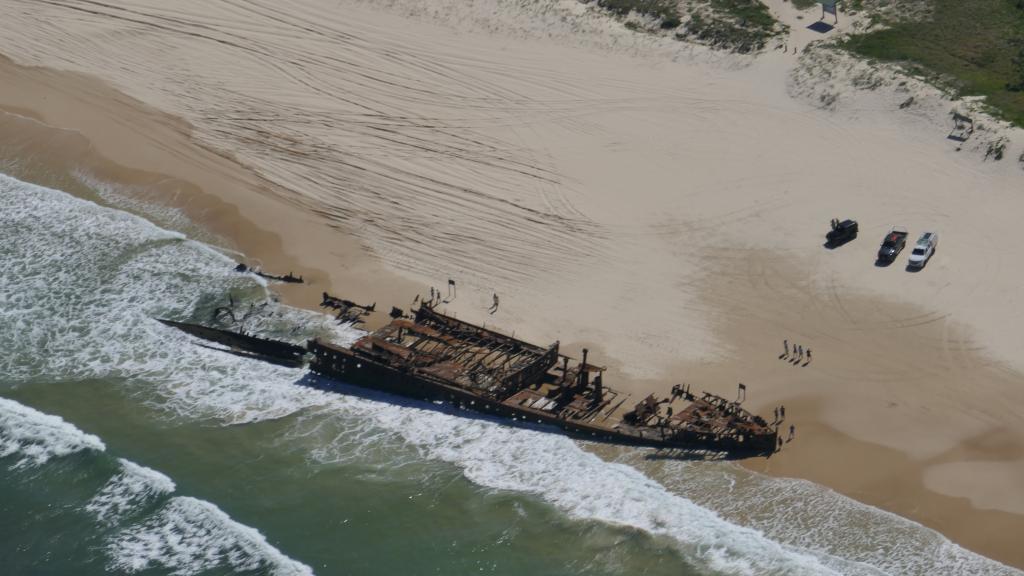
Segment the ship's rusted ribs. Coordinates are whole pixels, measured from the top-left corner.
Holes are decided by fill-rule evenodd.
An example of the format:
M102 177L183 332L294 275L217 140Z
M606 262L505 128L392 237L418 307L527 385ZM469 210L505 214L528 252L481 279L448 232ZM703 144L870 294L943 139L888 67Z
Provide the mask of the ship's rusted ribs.
M503 381L503 387L518 390L523 388L524 383L531 383L549 370L557 361L559 344L555 343L542 355L532 362L527 364L517 371L502 379Z
M488 349L488 352L479 359L469 370L474 370L485 362L489 358L493 355L498 354L504 354L507 346L499 346L498 348Z
M495 353L497 349L492 348L474 347L469 351L469 357L463 361L462 355L457 359L467 367L467 371L474 372L482 363L485 359Z
M453 345L461 349L465 347L478 348L486 348L487 346L478 339L472 336L466 337L457 337L453 338Z
M443 352L439 361L445 361L458 362L458 359L465 353L470 352L476 347L470 343L459 343L448 346L448 349Z
M428 334L419 333L417 338L413 343L408 346L410 352L414 355L432 355L436 350L439 345L448 345L444 342L440 341L435 337ZM425 346L427 344L434 344L430 349L422 349L421 346Z
M512 337L453 318L444 315L429 308L421 307L416 311L415 320L417 324L427 325L454 336L465 334L471 335L485 342L497 344L513 343L521 347L535 350L539 354L545 352L542 348L516 339Z
M524 352L513 352L505 355L501 363L500 370L509 370L514 359L518 358Z
M466 345L468 346L456 348L451 355L446 358L446 359L461 365L465 365L464 359L468 356L474 356L479 353L479 348L471 345Z
M424 335L419 335L410 347L423 350L429 348L432 352L436 352L440 349L450 347L450 343L429 334L422 334Z
M422 332L409 332L416 335L417 339L410 345L408 347L412 349L416 349L421 345L426 342L435 344L435 348L439 345L447 346L449 344L433 335Z
M437 351L440 347L450 350L444 352L443 356L447 358L458 351L472 345L471 344L450 337L446 334L432 334L428 332L420 330L416 330L411 327L408 330L410 334L418 335L419 339L413 344L414 347L420 345L420 343L426 340L434 343L435 345L431 350L432 353Z

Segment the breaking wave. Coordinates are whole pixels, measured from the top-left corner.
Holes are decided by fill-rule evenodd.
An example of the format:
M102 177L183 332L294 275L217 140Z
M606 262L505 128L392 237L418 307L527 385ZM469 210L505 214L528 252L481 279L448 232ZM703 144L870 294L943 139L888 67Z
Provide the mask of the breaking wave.
M13 458L13 468L42 465L52 459L61 457L84 450L105 451L105 445L98 437L82 432L59 417L41 413L11 400L0 398L0 459Z
M92 513L102 522L113 523L161 495L172 493L175 489L175 483L166 475L123 459L119 459L122 471L111 479L89 502L85 508Z
M312 575L309 567L286 556L274 547L256 529L237 523L211 503L185 496L167 497L176 490L173 481L164 474L123 459L118 459L119 471L82 507L104 525L116 524L117 531L108 538L109 569L131 573L158 567L178 576L190 576L221 567L244 571L261 569L278 576ZM0 398L0 458L15 458L10 468L39 466L51 460L79 452L92 452L98 458L105 457L105 447L98 437L84 432L56 416L46 414L8 399ZM153 515L133 521L132 514L149 506L160 506ZM127 518L127 525L118 524Z
M116 536L109 547L113 557L112 568L133 573L158 567L166 569L176 576L191 576L224 566L240 571L267 570L276 576L301 576L314 574L309 567L286 556L265 541L265 537L253 528L237 523L211 503L189 497L173 497L157 514L140 524L128 528Z
M318 447L310 454L320 462L345 462L373 457L375 444L394 454L399 444L413 450L419 457L447 462L459 468L467 479L484 488L531 493L572 518L628 527L674 541L684 556L720 574L750 575L839 574L854 576L955 574L967 576L1020 576L1023 572L964 549L933 530L912 521L853 500L826 488L803 480L767 477L730 463L647 461L645 449L622 449L616 462L604 460L568 438L528 429L513 428L483 419L469 419L424 409L398 406L342 396L330 406L335 428L325 432L327 414L307 414L295 433L316 436Z
M467 419L429 411L359 401L348 405L353 417L357 411L371 418L376 426L392 434L397 434L427 458L442 460L458 466L469 480L487 488L518 491L534 494L571 517L636 528L657 536L667 536L675 540L683 554L720 573L742 575L797 574L839 574L813 555L775 542L759 531L727 522L712 511L670 492L632 466L607 462L581 448L570 439L533 430L512 428L491 422Z

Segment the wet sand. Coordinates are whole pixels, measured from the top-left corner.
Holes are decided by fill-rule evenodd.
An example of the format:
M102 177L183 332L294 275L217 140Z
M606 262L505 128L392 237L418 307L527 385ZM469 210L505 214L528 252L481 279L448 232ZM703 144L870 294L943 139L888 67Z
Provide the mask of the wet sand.
M245 254L244 262L275 274L291 272L304 277L305 285L279 284L276 289L288 303L311 308L319 305L321 292L333 286L345 286L352 294L385 296L397 301L415 290L414 285L374 263L355 238L328 225L316 216L282 199L286 192L261 179L229 157L204 148L190 138L191 126L115 91L92 78L64 72L20 67L0 56L0 74L5 79L0 106L6 113L2 118L4 151L13 159L33 158L39 166L13 166L10 173L70 191L85 191L85 182L46 182L46 174L78 169L85 177L116 186L120 195L177 208L210 233L215 244ZM287 242L282 241L282 234L302 230L288 235ZM47 164L64 169L47 171Z
M351 125L326 123L311 139L342 132L344 138L309 150L300 135L276 132L261 164L250 127L219 140L190 124L83 75L0 63L0 107L69 131L55 139L20 119L5 118L0 135L4 148L82 167L99 180L124 185L126 193L181 207L189 217L269 271L302 274L311 284L281 288L288 301L314 307L322 290L399 307L455 275L462 291L450 311L542 341L559 338L574 350L587 343L613 368L609 379L639 396L683 381L730 397L741 380L748 385L748 405L764 414L784 403L798 438L769 460L746 462L752 469L811 480L936 528L962 545L1016 566L1024 566L1014 535L1023 527L1022 380L1006 351L1021 341L1012 318L1018 275L1003 257L1016 253L1015 215L1020 174L951 152L931 119L894 119L891 109L861 111L856 121L792 104L783 84L769 85L757 99L708 99L786 68L770 53L764 66L728 72L698 65L671 71L707 82L707 91L678 97L686 78L655 86L670 64L639 65L632 79L602 77L604 94L576 101L555 89L567 81L548 69L516 68L516 83L526 91L531 78L545 77L548 103L527 96L493 128L496 117L463 119L461 128L483 139L480 148L501 144L520 155L502 156L495 173L482 158L455 158L437 148L415 152L420 137L399 126L401 145L373 153L374 140L349 141ZM943 248L923 272L872 266L875 245L893 218L917 231L927 226L942 225ZM404 170L410 181L354 180L361 166L339 166L348 147ZM862 238L832 252L819 245L829 218L849 214L862 220ZM814 349L814 361L804 368L779 359L784 338ZM576 60L621 70L630 55L587 55L566 47ZM353 27L368 35L374 18L395 26L402 18L362 8ZM450 117L436 118L448 136L456 138L461 127ZM485 315L492 290L503 296L499 315ZM492 53L492 42L473 36L459 38ZM428 42L431 23L421 23L419 43ZM987 194L982 204L968 197L977 186ZM286 172L291 161L299 162L303 173Z

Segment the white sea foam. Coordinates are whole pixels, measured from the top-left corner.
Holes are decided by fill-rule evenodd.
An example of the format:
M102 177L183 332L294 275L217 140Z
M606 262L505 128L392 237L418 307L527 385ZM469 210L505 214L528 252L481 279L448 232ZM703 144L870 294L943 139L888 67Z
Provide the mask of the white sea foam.
M318 445L310 454L324 462L373 458L373 444L393 447L396 438L426 458L446 461L460 468L467 479L482 487L532 493L573 518L636 528L650 534L674 539L684 556L719 573L744 575L839 574L856 576L958 574L966 575L1022 576L1022 572L959 547L937 532L903 518L855 501L807 481L765 477L729 463L646 462L643 450L624 450L624 462L608 462L582 449L577 443L559 436L421 409L395 406L341 395L327 410L335 414L337 434L324 433L326 413L308 415L312 428L297 427L315 437ZM332 444L320 444L333 436Z
M0 347L12 353L0 355L0 371L6 381L114 377L153 383L165 407L187 415L217 417L228 423L275 418L301 408L304 390L292 384L303 372L249 361L195 345L191 337L157 323L152 317L189 314L204 297L222 297L227 290L260 291L266 284L250 276L232 273L233 262L208 246L187 240L182 234L163 230L140 218L0 175L0 331ZM179 575L197 574L218 566L267 569L276 574L311 574L309 568L283 555L255 530L235 522L212 504L187 497L173 497L150 518L119 533L110 545L113 566L129 572L159 566ZM0 398L0 455L17 457L16 466L37 463L83 449L104 450L102 441L56 418ZM105 523L118 523L132 512L174 491L173 482L164 475L123 460L122 469L84 507ZM301 313L271 302L260 325L301 324L311 331L328 331L345 338L347 329L333 327L328 316Z
M265 570L277 576L309 575L313 573L309 567L286 556L267 542L263 535L253 528L237 523L213 504L190 497L174 497L155 515L141 524L129 527L116 536L109 547L113 559L111 568L131 573L157 568L164 569L177 576L190 576L203 573L219 567L227 567L241 571Z
M172 493L175 489L175 483L164 474L123 459L119 459L122 471L109 480L105 486L86 504L86 510L94 513L101 522L110 523L115 522L127 514L150 502L160 495Z
M205 237L206 231L194 224L180 208L166 206L139 199L140 190L135 189L100 179L93 174L82 169L78 169L72 172L72 176L79 182L94 191L105 203L116 206L120 209L141 215L163 227L185 232L194 237L199 237L205 240L212 240L212 237Z
M797 574L837 574L812 554L778 544L759 531L727 522L711 511L670 492L631 466L606 462L582 449L568 438L526 429L516 429L486 421L462 418L432 411L394 406L359 399L340 399L333 408L345 412L346 416L368 418L382 431L398 435L428 458L439 459L459 466L468 479L481 486L536 494L571 517L639 528L651 534L674 538L684 554L721 573L742 575Z
M302 378L302 371L252 362L194 345L192 338L155 321L155 316L187 317L203 299L223 299L228 291L266 292L265 284L251 275L233 273L234 262L206 245L188 240L179 233L163 230L140 218L58 192L0 175L0 253L5 265L0 272L0 348L16 352L0 356L0 372L13 381L44 376L56 379L116 377L155 383L164 407L192 417L210 416L234 423L284 416L316 399L317 394L287 384ZM300 311L271 302L246 330L282 330L274 336L298 341L313 334L326 334L339 341L351 341L358 332L336 324L329 316Z
M153 514L135 523L130 523L131 514L150 505L159 505L159 500L175 492L175 483L164 474L120 458L121 472L110 479L85 507L105 524L126 526L109 539L107 548L112 569L131 573L159 567L175 575L189 576L222 567L243 571L264 570L271 574L285 576L313 574L310 568L286 556L273 546L255 529L237 522L211 503L186 496L175 496L165 500Z
M238 523L211 503L188 497L175 497L170 499L152 516L117 533L108 545L112 568L131 573L159 566L174 575L189 576L223 566L239 570L263 569L272 574L283 576L313 575L311 568L286 556L273 546L255 529ZM98 437L83 432L57 416L45 414L9 399L0 398L0 458L16 456L15 468L41 464L51 459L86 450L105 452L105 447ZM129 513L175 490L174 482L164 474L120 458L120 470L84 507L104 523L117 523Z
M0 398L0 458L14 457L13 467L18 468L43 464L49 460L85 450L104 451L105 447L103 443L97 436L83 432L59 417L43 413L11 400Z
M955 574L964 576L1021 575L1020 571L957 546L939 533L910 520L855 501L825 487L804 480L777 478L760 475L730 464L706 466L695 463L663 463L654 473L671 490L718 511L723 517L758 528L774 539L799 548L844 558L862 565L874 567L884 574ZM636 457L627 460L636 464Z

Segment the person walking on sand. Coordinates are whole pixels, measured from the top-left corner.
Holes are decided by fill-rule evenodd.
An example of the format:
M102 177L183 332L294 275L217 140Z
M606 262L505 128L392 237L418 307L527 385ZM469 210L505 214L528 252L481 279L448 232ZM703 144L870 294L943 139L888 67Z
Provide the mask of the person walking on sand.
M790 425L789 431L789 435L787 441L788 442L793 440L795 436L795 425Z
M812 356L811 349L807 348L806 353L807 363L810 363L812 359Z
M489 313L493 315L497 310L499 306L499 298L497 294L493 292L493 302L491 308L489 309Z
M782 420L785 420L785 408L783 404L779 409L779 412Z
M779 421L779 409L777 406L774 410L774 421L777 422Z
M784 339L784 357L788 357L789 353L788 339Z
M798 345L797 348L797 353L798 359L802 360L804 355L803 353L803 349L802 345Z

